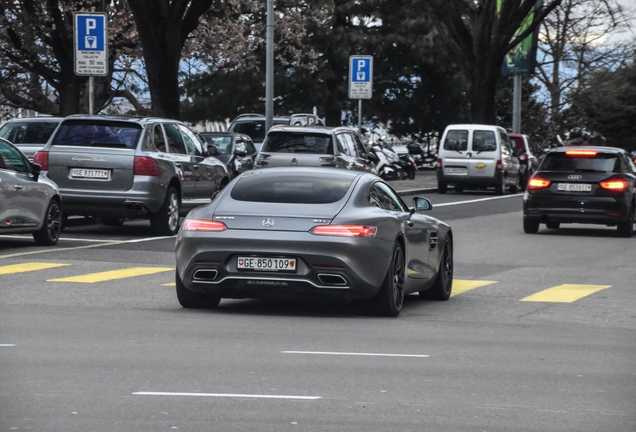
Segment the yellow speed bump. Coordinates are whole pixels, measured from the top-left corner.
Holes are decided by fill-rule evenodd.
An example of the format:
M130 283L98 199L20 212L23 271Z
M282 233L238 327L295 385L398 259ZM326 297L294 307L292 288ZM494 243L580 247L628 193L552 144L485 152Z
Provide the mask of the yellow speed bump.
M543 302L557 302L570 303L597 292L612 287L607 285L587 285L565 284L553 287L524 298L520 301Z
M93 283L106 281L153 274L164 272L174 271L174 268L136 267L123 269L89 274L71 277L47 280L49 281L66 282Z
M470 280L459 280L455 279L452 286L451 297L465 292L470 290L492 284L497 283L497 281Z
M69 264L41 263L37 263L27 263L11 265L3 266L0 267L0 275L9 274L20 273L38 270L40 270L71 265Z

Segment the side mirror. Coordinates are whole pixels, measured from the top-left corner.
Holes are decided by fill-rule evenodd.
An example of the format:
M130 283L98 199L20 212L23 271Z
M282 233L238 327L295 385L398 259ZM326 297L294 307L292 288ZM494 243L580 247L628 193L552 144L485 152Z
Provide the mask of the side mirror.
M219 155L219 148L214 145L208 145L207 148L207 152L208 156L214 156L212 157Z
M41 172L42 168L40 164L35 163L31 163L32 168L32 172L34 180L37 181Z
M412 213L420 211L427 211L432 210L433 207L431 202L427 198L419 197L414 197L412 203L413 201L413 208Z

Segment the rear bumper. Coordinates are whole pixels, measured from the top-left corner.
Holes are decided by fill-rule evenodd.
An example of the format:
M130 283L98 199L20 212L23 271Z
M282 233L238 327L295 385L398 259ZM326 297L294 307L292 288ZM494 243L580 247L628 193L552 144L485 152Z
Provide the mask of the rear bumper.
M245 230L228 230L220 233L208 233L179 231L176 246L177 271L186 288L192 291L222 298L265 298L350 301L372 297L377 293L384 280L393 249L393 243L377 239L357 239L337 237L318 237L308 233L277 231L268 232ZM245 271L237 268L238 256L297 258L296 272Z
M475 186L492 186L502 184L503 180L503 172L499 171L495 172L494 176L479 176L457 175L449 175L444 173L442 169L437 169L437 179L439 183L458 185Z
M524 219L545 223L549 221L563 223L578 223L612 225L626 221L629 213L629 206L621 199L610 197L550 196L532 195L527 192L524 198Z
M136 176L132 188L128 191L63 189L59 190L64 200L64 215L102 216L107 217L145 217L159 211L164 203L168 185L160 185L156 177L146 176Z

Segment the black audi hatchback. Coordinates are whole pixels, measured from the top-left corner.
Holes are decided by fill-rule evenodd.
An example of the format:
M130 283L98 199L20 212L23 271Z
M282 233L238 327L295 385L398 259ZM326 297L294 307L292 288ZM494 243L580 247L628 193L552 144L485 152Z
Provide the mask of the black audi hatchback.
M529 181L524 197L523 211L523 225L525 233L537 233L542 222L550 229L558 229L561 223L600 224L610 226L617 226L619 237L631 237L634 231L636 168L626 152L622 149L609 147L576 147L570 146L553 149L546 155L538 169Z

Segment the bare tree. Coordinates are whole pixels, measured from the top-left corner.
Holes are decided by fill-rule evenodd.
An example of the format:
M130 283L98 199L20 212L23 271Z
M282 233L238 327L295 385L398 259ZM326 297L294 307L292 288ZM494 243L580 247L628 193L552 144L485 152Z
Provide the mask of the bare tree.
M495 119L495 97L497 81L501 74L501 67L507 53L534 31L546 15L559 5L563 0L544 1L545 7L539 12L534 14L532 22L522 33L515 34L529 15L536 1L524 0L423 0L428 12L435 18L434 22L440 34L441 41L453 55L455 64L459 67L470 83L469 99L471 121L478 123L493 123Z
M562 108L570 104L582 88L593 86L604 81L607 74L634 57L634 40L615 41L611 36L629 28L630 15L614 0L563 0L563 2L548 15L541 25L537 60L538 78L549 94L551 113L554 119ZM581 85L583 80L587 81L585 86Z

